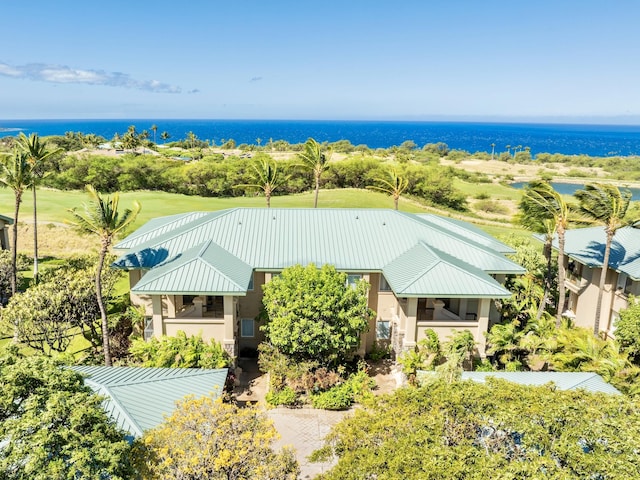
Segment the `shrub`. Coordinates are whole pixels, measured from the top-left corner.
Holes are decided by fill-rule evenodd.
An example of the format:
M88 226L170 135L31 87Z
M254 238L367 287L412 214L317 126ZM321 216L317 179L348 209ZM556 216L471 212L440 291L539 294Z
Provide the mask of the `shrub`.
M354 396L350 386L348 383L343 383L323 392L311 396L312 404L314 408L329 410L344 410L349 408L354 402Z
M164 336L160 339L154 337L148 341L137 339L132 342L130 349L132 361L146 367L198 368L220 368L229 367L231 359L219 343L213 340L209 343L204 342L201 335L187 337L183 331L178 331L175 337Z
M508 214L509 212L508 208L494 200L486 199L488 200L480 200L475 203L474 207L478 210L488 213L504 215Z
M277 390L271 389L266 395L266 401L269 405L276 406L280 405L291 406L298 404L298 394L291 388L286 385L283 389Z

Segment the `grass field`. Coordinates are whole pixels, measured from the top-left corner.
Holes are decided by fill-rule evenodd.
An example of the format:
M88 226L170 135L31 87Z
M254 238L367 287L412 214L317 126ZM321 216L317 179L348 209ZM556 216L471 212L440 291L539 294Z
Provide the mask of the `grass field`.
M90 199L85 192L39 189L38 194L38 228L39 250L41 255L57 257L93 251L97 251L98 243L95 238L79 235L64 224L72 219L68 209L81 206ZM121 193L121 208L131 207L135 199L141 204L142 210L130 232L155 217L200 210L216 210L238 207L266 207L264 196L224 198L207 198L153 191L138 191ZM370 190L348 189L320 190L318 205L322 208L393 208L393 201L388 195ZM19 219L19 251L31 254L33 249L32 196L26 191L21 207ZM486 185L459 182L458 188L471 197L482 192L488 193L492 198L515 201L519 194L517 190L497 184ZM272 208L313 208L313 191L304 194L272 197ZM0 213L13 218L14 193L7 189L0 189ZM432 212L435 210L413 200L400 198L400 210L410 212ZM478 225L494 235L505 235L511 233L530 235L522 230L515 229L507 224L503 227L498 225L488 226L481 223ZM457 215L455 217L473 221L479 219Z
M153 191L122 192L120 199L122 207L131 207L135 199L141 203L142 210L134 226L138 226L155 217L199 210L217 210L238 207L266 207L264 196L222 198L212 197L207 198ZM90 199L86 193L77 191L63 191L48 189L38 189L38 222L62 223L71 219L68 209L81 206ZM382 193L368 190L350 189L320 190L318 205L322 208L393 208L393 202L390 197ZM271 204L273 208L313 208L313 192L303 194L272 197ZM13 217L14 196L12 190L0 189L0 214ZM30 223L32 216L32 197L28 191L24 196L20 211L20 221ZM423 212L427 210L423 205L401 198L400 207L403 211L416 212Z

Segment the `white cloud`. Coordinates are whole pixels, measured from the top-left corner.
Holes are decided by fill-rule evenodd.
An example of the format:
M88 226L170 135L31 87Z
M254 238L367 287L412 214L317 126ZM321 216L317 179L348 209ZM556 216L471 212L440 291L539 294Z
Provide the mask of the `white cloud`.
M127 74L116 72L108 72L101 70L75 69L62 65L49 65L36 63L14 66L0 62L0 76L4 76L54 83L75 83L93 85L102 85L147 91L159 93L182 93L182 88L162 82L156 80L144 81L133 79Z

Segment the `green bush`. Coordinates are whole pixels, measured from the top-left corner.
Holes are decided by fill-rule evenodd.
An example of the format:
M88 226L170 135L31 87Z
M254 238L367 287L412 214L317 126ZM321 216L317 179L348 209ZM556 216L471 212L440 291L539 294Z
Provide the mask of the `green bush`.
M298 394L291 388L286 386L280 390L270 390L266 395L266 401L269 405L276 406L283 405L288 406L292 406L298 404Z
M137 339L132 342L130 349L132 363L136 363L146 367L196 368L205 368L214 369L228 367L231 359L219 342L213 341L205 343L201 335L187 337L183 331L178 331L175 337L164 336L159 339L155 337L148 341Z
M346 382L325 391L311 396L311 399L313 407L318 409L333 410L344 410L349 408L354 402L354 395L350 385Z
M355 402L360 402L371 396L371 391L375 386L375 382L364 369L360 369L349 377L345 382L334 386L326 391L311 395L311 401L314 408L329 410L343 410L348 408Z
M475 209L488 213L505 215L509 212L508 208L494 200L488 199L477 201L474 205Z

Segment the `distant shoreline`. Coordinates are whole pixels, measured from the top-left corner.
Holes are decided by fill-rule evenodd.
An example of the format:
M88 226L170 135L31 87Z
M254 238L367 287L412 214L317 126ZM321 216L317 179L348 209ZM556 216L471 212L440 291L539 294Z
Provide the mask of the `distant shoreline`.
M479 152L494 153L498 156L506 152L523 151L529 147L532 156L542 153L569 155L586 155L594 157L627 156L640 155L640 125L626 125L462 122L439 121L305 120L226 120L180 119L98 119L74 120L59 119L55 120L0 120L0 137L12 135L18 130L27 133L38 132L41 136L62 135L69 131L95 134L111 140L116 133L122 135L130 125L135 125L138 131L146 130L153 141L152 126L156 126L156 143L164 131L169 134L169 141L184 139L192 131L197 138L218 146L232 138L238 144L266 145L271 141L283 140L291 144L302 144L310 137L322 142L334 142L348 140L353 146L364 145L372 149L400 146L404 141L413 141L419 149L429 143L446 143L450 149L462 150L472 153Z

